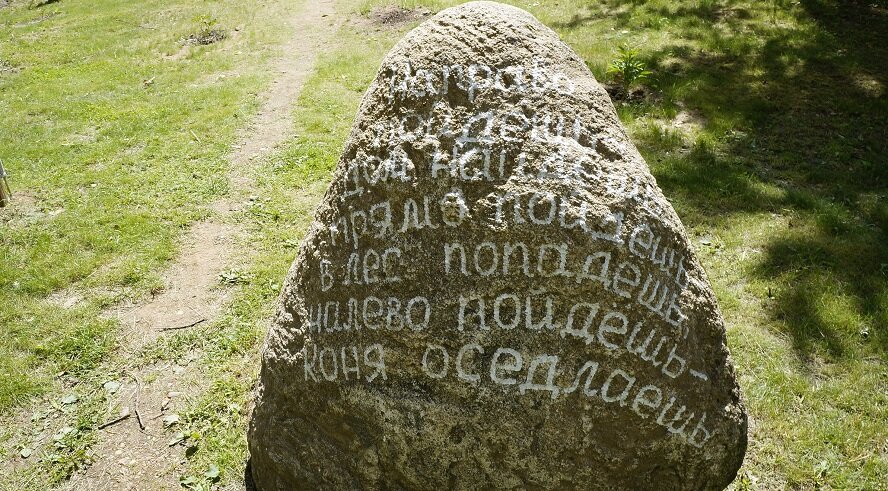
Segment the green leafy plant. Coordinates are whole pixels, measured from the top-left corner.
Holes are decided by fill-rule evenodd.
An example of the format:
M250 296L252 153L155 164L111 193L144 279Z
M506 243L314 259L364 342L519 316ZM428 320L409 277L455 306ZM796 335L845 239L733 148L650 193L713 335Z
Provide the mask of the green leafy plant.
M215 29L218 23L217 19L209 16L201 16L197 19L202 25L201 33L206 33L210 32Z
M216 18L206 15L202 15L195 19L203 26L198 32L189 36L187 40L190 44L207 45L220 41L225 38L225 32L222 30L217 28L218 22Z
M608 69L608 73L614 76L617 82L619 82L623 90L623 93L628 95L630 89L636 84L646 79L651 73L646 67L645 63L638 57L639 50L622 44L618 49L617 57L612 61Z
M31 9L42 7L46 5L47 5L58 2L60 0L31 0L28 5L28 8Z
M214 464L211 464L208 470L200 476L193 475L183 476L180 477L180 484L185 488L196 491L208 491L215 488L214 484L219 482L221 474L218 466Z

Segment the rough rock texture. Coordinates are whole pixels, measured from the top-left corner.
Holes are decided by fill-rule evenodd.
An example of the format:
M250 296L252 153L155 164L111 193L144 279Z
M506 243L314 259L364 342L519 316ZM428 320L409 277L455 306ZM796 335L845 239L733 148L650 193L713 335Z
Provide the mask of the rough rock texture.
M746 415L725 342L724 324L711 289L680 222L620 124L610 100L577 55L527 12L495 3L476 2L445 10L409 33L388 55L364 98L339 165L285 285L278 314L267 337L249 438L253 475L259 490L322 489L571 489L720 489L733 479L746 449Z

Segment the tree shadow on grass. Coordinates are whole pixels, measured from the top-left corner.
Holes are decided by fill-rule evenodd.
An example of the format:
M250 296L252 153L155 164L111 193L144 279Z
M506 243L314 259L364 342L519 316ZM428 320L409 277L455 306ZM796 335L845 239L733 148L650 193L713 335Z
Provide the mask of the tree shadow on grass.
M637 6L631 15L616 16L615 22L635 31L659 16L669 16L670 43L646 54L656 76L652 83L662 93L663 104L693 108L707 119L702 134L690 149L677 148L675 143L640 141L659 183L688 224L728 225L740 215L773 213L775 217L789 217L790 228L780 237L769 239L750 276L776 287L774 298L767 302L770 316L791 335L796 349L804 359L816 354L840 359L871 351L888 356L888 107L888 9L867 3L805 0L798 6L771 11L763 4L712 1L664 3ZM611 10L627 2L607 2Z

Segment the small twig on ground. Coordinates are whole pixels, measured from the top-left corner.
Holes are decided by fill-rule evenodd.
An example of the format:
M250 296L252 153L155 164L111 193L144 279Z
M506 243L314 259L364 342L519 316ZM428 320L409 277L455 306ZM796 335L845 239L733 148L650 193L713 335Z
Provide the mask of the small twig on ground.
M189 130L191 134L198 143L200 144L202 143L200 139L195 133L193 130Z
M100 430L111 426L121 422L129 418L131 414L128 412L125 413L117 418L102 424L96 428Z
M140 394L142 389L142 382L134 373L130 372L129 374L132 379L136 382L137 386L137 390L135 395L134 410L140 429L140 430L144 431L146 427L142 419L139 409L140 398Z
M138 407L138 403L137 403L134 409L141 432L142 431L144 431L146 427L145 426L142 420ZM138 400L138 395L137 398Z
M163 331L178 330L190 328L207 321L206 317L198 320L189 324L180 326L159 328L158 330Z

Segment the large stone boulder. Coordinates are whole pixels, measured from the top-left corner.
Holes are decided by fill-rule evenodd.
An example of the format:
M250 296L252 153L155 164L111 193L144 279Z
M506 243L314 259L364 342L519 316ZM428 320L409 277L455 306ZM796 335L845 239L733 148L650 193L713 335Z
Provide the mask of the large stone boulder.
M284 286L280 308L264 345L260 378L248 437L254 481L262 491L301 489L650 489L719 489L732 482L746 449L746 415L726 344L724 323L709 283L680 222L620 124L610 100L579 57L551 31L521 9L490 2L474 2L443 11L408 34L389 53L363 100L336 172Z

